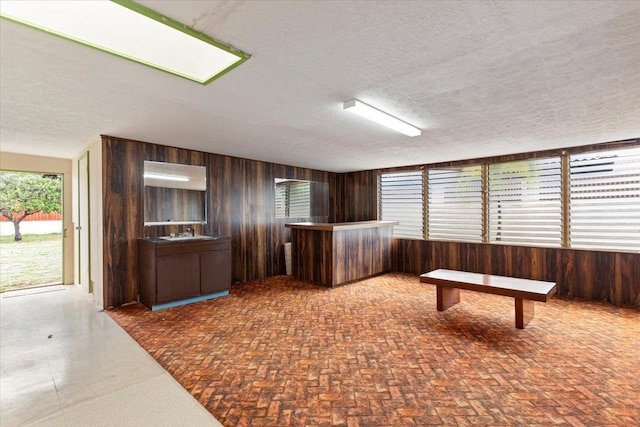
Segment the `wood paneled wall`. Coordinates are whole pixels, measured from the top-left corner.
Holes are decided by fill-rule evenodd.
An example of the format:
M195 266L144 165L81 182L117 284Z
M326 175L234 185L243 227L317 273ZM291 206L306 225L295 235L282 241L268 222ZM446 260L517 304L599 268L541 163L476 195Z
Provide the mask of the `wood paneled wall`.
M559 295L595 300L608 301L618 305L631 305L640 308L640 253L627 253L500 245L399 239L394 239L392 254L394 271L418 274L438 268L447 268L475 272L552 281L557 282ZM406 167L358 172L334 175L331 180L333 213L332 221L339 222L377 219L377 179L379 173L401 170L415 170L423 166ZM549 151L494 157L485 159L427 165L423 167L452 166L477 163L481 161L494 162L558 155L562 150ZM640 145L639 139L566 149L572 153L636 146Z
M143 236L143 168L145 156L144 145L106 137L103 141L103 166L102 170L103 180L103 281L105 298L104 307L115 306L137 300L138 292L137 284L138 279L136 239Z
M172 225L144 227L144 195L143 166L145 160L160 161L207 167L207 224L190 226L199 234L217 233L230 236L232 243L232 257L233 281L246 281L285 273L284 243L289 240L290 230L284 227L285 222L295 222L303 219L275 219L274 178L285 178L329 182L332 173L250 160L111 137L103 136L103 147L104 239L103 243L106 298L104 307L118 306L128 302L136 301L138 296L137 239L141 237L156 237L184 231L188 226ZM311 218L320 222L327 218Z
M208 176L209 194L207 231L232 236L233 281L246 281L285 273L284 244L290 237L290 230L284 227L284 223L304 220L293 218L275 218L275 201L274 178L287 178L325 182L329 182L329 173L313 170L225 156L210 154ZM321 217L312 217L311 221L323 221Z
M319 218L323 218L318 222L328 222L330 207L329 183L325 181L325 182L312 181L310 184L310 215Z
M290 230L283 225L296 219L275 219L274 177L329 182L330 204L329 221L334 222L377 220L377 170L339 174L243 159L104 136L103 140L104 264L105 308L138 300L138 280L136 238L158 236L182 231L183 227L177 225L144 227L143 161L149 160L208 166L207 226L194 226L197 233L220 233L232 238L233 281L246 281L285 273L283 245L290 238ZM556 281L559 294L640 307L640 254L525 247L396 239L392 253L394 270L416 274L436 268L454 268L470 271Z
M559 248L548 248L484 244L400 239L395 239L392 252L393 268L396 271L419 274L440 268L557 282L557 295L594 300L608 301L617 305L632 305L640 308L640 253L626 253L578 250Z
M330 184L331 206L334 207L330 217L330 222L347 222L373 220L377 220L377 189L378 171L368 171L339 174L331 174Z

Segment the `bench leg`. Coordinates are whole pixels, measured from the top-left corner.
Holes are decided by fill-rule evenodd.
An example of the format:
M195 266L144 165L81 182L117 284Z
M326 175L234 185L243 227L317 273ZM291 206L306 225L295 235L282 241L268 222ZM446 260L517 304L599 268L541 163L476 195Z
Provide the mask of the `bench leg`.
M453 288L441 286L437 286L437 311L443 311L456 304L460 302L460 290L456 288Z
M530 321L534 316L534 301L519 298L515 298L515 308L516 324L516 328L520 329L524 329L525 327Z

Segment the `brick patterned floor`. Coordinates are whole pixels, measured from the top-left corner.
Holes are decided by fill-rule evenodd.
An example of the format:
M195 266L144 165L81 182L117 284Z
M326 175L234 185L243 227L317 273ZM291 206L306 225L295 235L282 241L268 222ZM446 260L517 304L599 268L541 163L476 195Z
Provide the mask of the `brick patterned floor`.
M138 304L110 311L110 315L225 426L290 426L533 425L622 426L640 425L640 311L601 303L554 298L548 303L536 303L536 316L524 330L514 328L514 303L512 298L461 291L461 303L442 313L435 310L435 286L420 283L417 276L390 274L332 289L320 288L283 276L232 286L229 297L153 312Z

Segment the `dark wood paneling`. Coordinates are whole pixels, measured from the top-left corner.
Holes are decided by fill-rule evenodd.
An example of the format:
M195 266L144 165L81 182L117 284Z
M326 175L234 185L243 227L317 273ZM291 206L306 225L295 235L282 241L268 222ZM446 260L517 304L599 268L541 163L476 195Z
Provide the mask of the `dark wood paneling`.
M351 222L358 221L377 220L377 189L378 171L365 171L342 174L332 174L330 182L331 205L334 207L331 218L331 222Z
M340 174L268 163L104 136L103 141L103 224L104 237L103 252L105 306L118 306L138 299L136 238L161 236L183 231L187 227L178 225L144 227L143 162L149 160L208 166L207 226L192 226L198 234L217 233L232 237L233 281L245 281L285 273L283 245L290 239L290 230L284 228L285 222L293 222L297 219L275 219L273 181L275 177L329 182L330 207L329 218L330 222L345 222L377 219L377 170ZM413 240L395 240L393 253L394 270L418 273L441 267L494 274L507 274L519 277L557 281L559 294L610 301L619 304L640 305L640 254L580 251L564 249L530 248ZM596 147L600 149L623 145L637 145L639 141L624 142L585 147L584 151ZM519 156L495 158L501 162ZM311 221L324 221L322 217Z
M206 166L208 154L203 152L149 143L135 142L144 145L145 160L151 161L173 163L198 166ZM133 143L133 141L128 142Z
M560 248L548 248L451 242L394 239L393 249L393 270L415 274L419 274L440 268L557 282L557 295L612 302L617 305L632 305L640 308L640 254L577 250Z
M330 207L329 184L327 181L323 182L312 181L310 184L310 215L316 218L324 218L324 220L315 220L321 222L328 222Z
M189 226L199 234L215 233L230 236L232 240L232 281L246 281L285 273L284 244L290 237L290 231L284 227L285 222L296 222L304 219L275 219L274 178L284 178L328 182L331 174L321 171L274 164L105 136L103 140L104 242L104 269L105 307L116 306L138 300L137 239L143 237L156 237L182 232ZM207 225L169 225L144 227L144 200L143 169L144 160L161 161L207 167ZM303 220L326 221L327 217L312 217ZM333 216L334 207L330 205L330 216Z
M246 281L285 273L284 243L290 240L290 231L283 226L286 222L309 221L326 221L327 217L295 218L275 218L275 199L274 182L275 178L285 178L325 182L329 182L329 173L313 170L212 154L210 154L208 177L209 186L208 213L208 231L231 236L233 252L233 281Z
M138 295L137 283L138 271L136 237L142 237L143 225L143 204L142 195L143 179L142 175L144 156L143 145L113 138L103 140L103 161L110 166L102 168L103 184L103 274L105 297L105 306L117 306L137 299Z

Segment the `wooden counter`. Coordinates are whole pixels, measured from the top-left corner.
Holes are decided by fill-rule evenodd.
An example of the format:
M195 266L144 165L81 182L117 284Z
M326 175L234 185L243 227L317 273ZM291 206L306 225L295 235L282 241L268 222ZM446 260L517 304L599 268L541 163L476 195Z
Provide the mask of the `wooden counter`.
M293 223L284 225L291 229L292 273L297 278L330 287L339 285L390 271L391 267L390 249L393 237L393 226L399 223L395 221L362 221L346 223Z

